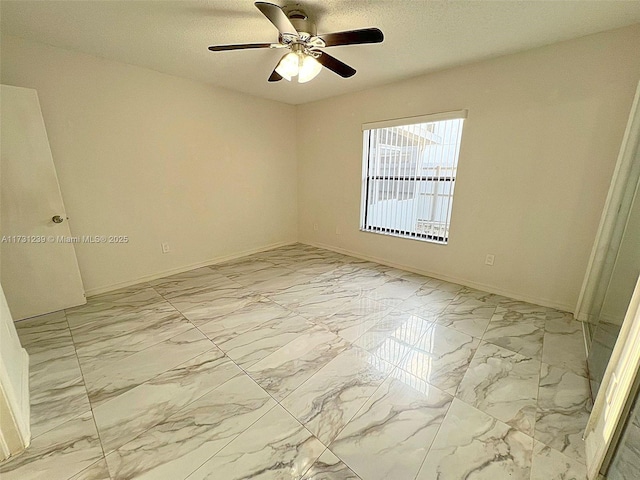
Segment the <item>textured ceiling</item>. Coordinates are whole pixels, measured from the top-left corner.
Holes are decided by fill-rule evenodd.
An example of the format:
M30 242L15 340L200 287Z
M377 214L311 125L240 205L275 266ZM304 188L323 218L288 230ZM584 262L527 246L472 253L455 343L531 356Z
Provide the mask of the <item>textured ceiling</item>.
M212 53L206 48L212 44L277 41L277 31L248 0L116 1L20 1L1 0L1 32L41 42L196 80L270 99L297 104L364 89L448 67L514 52L640 22L640 1L511 1L331 0L279 1L286 8L301 8L315 20L319 33L377 26L386 34L384 44L330 48L330 53L356 68L358 73L350 79L343 79L325 69L309 84L282 82L270 85L266 80L283 52L279 50L252 50Z

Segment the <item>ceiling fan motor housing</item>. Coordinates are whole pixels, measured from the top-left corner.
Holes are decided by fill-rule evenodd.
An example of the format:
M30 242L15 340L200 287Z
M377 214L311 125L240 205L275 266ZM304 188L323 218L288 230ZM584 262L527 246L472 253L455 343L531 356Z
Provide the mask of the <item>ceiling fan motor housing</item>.
M301 39L305 40L313 36L317 35L316 25L311 21L305 13L299 10L294 10L286 14L292 24L298 32L301 38Z

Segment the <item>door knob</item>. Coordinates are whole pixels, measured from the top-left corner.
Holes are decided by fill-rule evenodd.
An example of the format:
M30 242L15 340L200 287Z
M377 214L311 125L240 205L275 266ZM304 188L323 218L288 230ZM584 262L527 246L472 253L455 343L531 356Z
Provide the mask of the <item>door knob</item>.
M53 222L58 224L63 222L65 220L60 215L56 215L52 217L52 220Z

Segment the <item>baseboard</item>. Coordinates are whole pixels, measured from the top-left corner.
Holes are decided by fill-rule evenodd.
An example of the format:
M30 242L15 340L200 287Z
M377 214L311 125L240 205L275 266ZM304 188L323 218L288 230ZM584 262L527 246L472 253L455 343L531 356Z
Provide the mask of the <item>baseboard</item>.
M559 303L544 299L523 295L519 293L505 290L489 285L422 269L417 269L408 265L392 262L382 258L376 257L318 242L302 241L301 243L347 255L400 269L481 290L519 300L564 311L571 312L574 306ZM145 282L184 272L205 266L209 266L280 247L297 243L299 241L283 241L223 256L217 257L201 262L163 271L150 275L135 278L127 281L86 290L85 294L88 297L112 291Z
M435 272L428 271L389 261L385 259L364 254L318 242L300 241L301 243L336 252L396 268L454 283L499 295L530 303L573 313L573 309L576 305L563 304L545 299L523 295L517 292L512 292L500 289L493 286L451 276Z
M88 297L109 292L141 283L150 281L176 274L181 273L205 266L213 265L231 260L281 247L298 243L297 241L282 241L260 247L213 258L208 260L159 272L151 275L144 276L118 283L99 287L91 289L85 291L85 295Z

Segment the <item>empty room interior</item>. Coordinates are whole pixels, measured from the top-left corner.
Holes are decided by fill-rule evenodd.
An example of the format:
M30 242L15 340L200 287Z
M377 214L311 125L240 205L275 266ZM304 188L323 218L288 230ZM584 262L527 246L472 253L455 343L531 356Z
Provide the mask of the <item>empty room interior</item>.
M566 1L288 0L261 2L246 0L0 0L0 479L5 480L241 480L640 480L640 1Z

